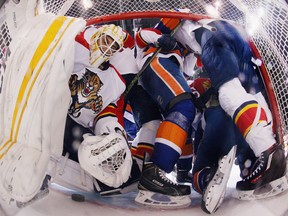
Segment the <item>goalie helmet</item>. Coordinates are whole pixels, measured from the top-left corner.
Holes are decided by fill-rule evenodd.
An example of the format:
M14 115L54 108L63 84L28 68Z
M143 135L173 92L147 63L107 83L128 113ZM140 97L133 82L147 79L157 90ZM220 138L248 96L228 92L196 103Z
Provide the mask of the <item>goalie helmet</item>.
M121 27L117 26L113 24L108 24L110 25L104 25L98 28L98 31L94 34L92 36L90 42L90 56L89 60L90 64L94 67L99 67L103 62L108 61L110 57L120 50L123 47L124 33Z

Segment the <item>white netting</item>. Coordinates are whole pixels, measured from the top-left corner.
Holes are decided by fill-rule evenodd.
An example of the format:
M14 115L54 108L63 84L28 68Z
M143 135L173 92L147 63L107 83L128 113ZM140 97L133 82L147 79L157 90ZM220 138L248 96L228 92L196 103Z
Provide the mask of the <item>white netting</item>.
M116 173L120 166L122 166L124 161L125 161L126 153L124 149L122 149L112 154L114 155L109 156L109 158L103 158L103 160L102 162L98 164L99 168L105 172L106 172L112 175ZM100 148L91 151L91 155L94 156L103 156L100 154L111 148L119 142L119 138L115 138L105 145Z
M13 1L9 1L0 9L4 16L0 16L0 28L1 32L0 41L0 91L1 93L2 76L5 70L5 61L9 53L9 45L13 37L14 29L17 28L17 23L21 23L17 15L26 11L26 17L33 15L50 12L56 14L77 17L82 17L89 20L96 17L98 18L95 22L105 22L99 17L115 17L127 20L119 22L124 28L131 26L131 29L146 24L138 18L149 17L155 17L159 18L163 11L170 11L177 8L189 8L193 14L200 15L207 15L211 17L228 19L245 26L258 50L265 64L268 73L267 76L269 86L268 92L275 97L270 99L275 105L274 109L278 119L279 129L283 131L283 135L287 134L288 126L288 68L288 7L285 0L108 0L29 0L22 0L18 5ZM9 5L15 9L8 10ZM148 14L155 11L160 13ZM132 20L130 17L137 18Z

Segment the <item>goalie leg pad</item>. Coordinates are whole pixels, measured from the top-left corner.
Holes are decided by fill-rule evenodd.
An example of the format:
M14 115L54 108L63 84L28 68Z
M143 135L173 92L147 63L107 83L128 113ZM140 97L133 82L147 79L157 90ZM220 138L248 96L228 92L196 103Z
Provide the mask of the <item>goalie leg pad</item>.
M128 144L124 136L120 134L116 133L111 133L107 135L94 136L90 136L86 137L79 147L78 151L78 155L80 166L94 177L105 184L111 187L118 187L128 180L130 173L132 165L132 159L131 152L128 146Z
M1 181L0 193L2 197L8 201L11 199L21 202L27 202L33 198L37 194L41 187L41 185L45 176L45 169L50 156L47 153L39 151L38 149L34 148L28 146L23 143L16 142L7 154L2 157L0 169L1 175L0 181Z

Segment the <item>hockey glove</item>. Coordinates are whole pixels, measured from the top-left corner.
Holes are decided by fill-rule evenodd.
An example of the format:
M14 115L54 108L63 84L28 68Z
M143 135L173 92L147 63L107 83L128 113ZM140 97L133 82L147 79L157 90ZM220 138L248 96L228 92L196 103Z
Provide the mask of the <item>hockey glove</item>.
M168 34L163 34L157 41L155 45L157 46L155 47L161 47L163 51L170 51L175 49L177 45L177 42L175 38Z

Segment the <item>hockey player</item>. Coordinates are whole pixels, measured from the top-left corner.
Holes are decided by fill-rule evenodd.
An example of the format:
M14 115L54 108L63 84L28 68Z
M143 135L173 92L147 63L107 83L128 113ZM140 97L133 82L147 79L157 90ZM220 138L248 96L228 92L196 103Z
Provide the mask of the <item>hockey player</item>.
M224 198L228 179L236 155L238 164L240 168L241 177L244 178L247 174L256 158L253 152L230 117L224 111L219 104L217 91L212 87L210 78L198 78L189 85L195 94L196 92L199 108L203 114L200 122L195 122L196 125L194 141L194 152L195 158L192 171L192 185L195 191L202 194L202 199L201 208L208 213L214 213L220 206Z
M141 128L141 135L135 139L135 143L140 143L136 151L133 147L131 151L134 157L130 176L128 180L118 184L110 184L98 178L93 180L89 175L82 176L77 162L79 153L77 149L73 148L73 144L75 140L71 140L72 130L74 126L83 133L88 133L91 128L86 125L80 125L71 120L72 116L67 118L66 133L64 145L64 155L68 154L68 160L61 160L61 163L67 164L63 175L63 171L60 168L61 175L58 175L58 183L66 185L70 188L79 189L87 191L93 191L93 183L96 191L103 196L125 193L137 188L137 184L142 166L142 160L144 156L143 152L149 151L153 148L150 143L153 143L155 139L155 135L161 118L158 108L143 89L140 85L135 85L126 96L125 101L133 110L133 117L135 117L137 128ZM109 62L104 63L114 68L117 72L119 77L123 78L128 86L138 71L134 54L134 39L124 30L123 46L119 51L109 58ZM106 121L112 118L116 120L114 111L110 108L106 114L105 109L97 115L100 116L99 120L102 119ZM68 182L65 179L70 173L77 173L73 179L73 181ZM122 119L123 111L122 112L123 107L117 107L119 108L117 113L118 119ZM83 140L81 135L75 138L76 140L82 142ZM80 179L86 179L86 187L83 181ZM79 37L80 41L83 41L82 37ZM121 90L117 93L121 94ZM131 168L127 167L128 171ZM140 161L137 160L139 157Z
M78 148L78 157L81 168L98 180L111 187L118 187L128 180L132 164L132 160L131 153L126 138L126 134L123 125L123 105L124 103L122 94L126 87L124 79L113 65L108 62L110 58L122 49L126 36L121 27L111 24L97 27L90 26L76 36L76 42L75 59L74 68L69 83L71 94L71 101L68 113L73 120L84 127L91 130L91 135L85 136L83 141ZM109 154L105 153L109 150Z
M219 94L219 102L224 111L230 116L253 151L258 158L253 167L250 174L245 178L237 183L236 187L240 198L247 196L251 198L262 198L280 193L287 187L287 180L285 176L286 170L286 161L284 151L282 145L276 141L272 130L272 120L269 108L260 90L263 89L258 79L259 72L256 66L251 62L253 56L250 48L244 33L231 24L223 20L205 19L197 22L185 20L182 26L175 35L175 39L194 52L194 54L201 58L204 68L207 72L212 82ZM272 187L269 193L253 195L253 193L269 185ZM165 27L165 21L159 24ZM170 29L166 27L168 34ZM277 187L281 188L279 191Z
M160 29L155 28L141 29L136 35L136 43L139 49L137 56L140 68L149 62L140 79L140 82L143 87L157 104L164 118L157 131L153 152L149 161L144 164L141 177L138 186L139 192L135 200L139 203L152 206L179 207L183 207L190 204L190 187L186 185L179 185L174 183L166 177L166 174L172 171L184 148L191 126L195 113L195 108L192 101L192 93L182 73L183 61L185 53L173 38L166 34L162 34ZM150 63L149 61L154 52L156 51L157 47L161 47L161 51ZM157 194L160 194L161 200L157 200Z
M99 185L101 189L100 194L103 195L111 195L125 193L129 192L133 190L137 190L137 186L142 168L145 152L149 154L153 151L153 147L157 129L162 119L162 116L157 105L146 92L141 85L137 84L133 85L128 91L131 82L135 79L136 73L138 73L138 69L134 53L134 49L135 43L132 37L129 34L129 38L125 39L124 46L122 50L111 58L110 61L117 69L126 82L125 100L126 108L131 107L136 128L138 132L136 138L131 143L131 151L133 158L133 163L129 180L117 188L108 187L100 183Z

